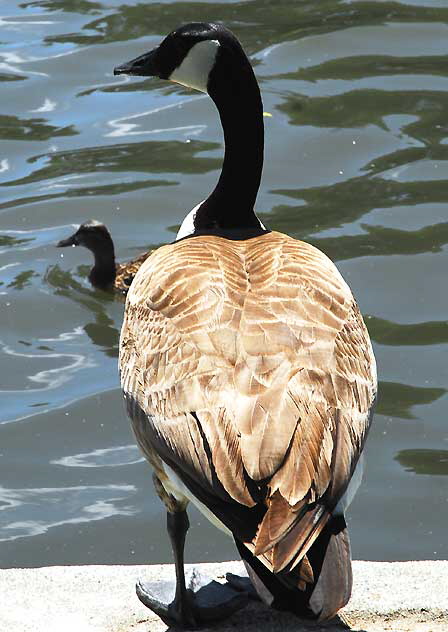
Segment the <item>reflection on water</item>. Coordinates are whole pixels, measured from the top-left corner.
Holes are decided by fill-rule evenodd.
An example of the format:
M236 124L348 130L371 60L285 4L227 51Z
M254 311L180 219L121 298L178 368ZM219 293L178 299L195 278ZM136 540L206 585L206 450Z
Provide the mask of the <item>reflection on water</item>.
M434 345L444 343L448 343L448 321L442 322L435 321L422 323L406 324L400 324L368 315L365 319L372 339L379 344L396 346L411 345Z
M56 265L48 269L45 279L54 289L55 294L68 298L87 308L93 314L94 322L85 322L83 329L93 344L98 346L110 357L118 357L118 346L119 332L113 321L106 313L104 303L115 301L124 303L124 297L110 292L92 288L88 282L88 288L75 280L70 272L62 270ZM79 266L82 277L86 278L90 269L88 266ZM78 249L82 252L86 252L82 249Z
M445 92L407 91L367 90L360 89L339 94L322 97L309 97L305 99L299 96L289 96L278 108L288 115L290 125L316 125L333 128L362 128L373 124L384 130L388 128L387 118L400 113L400 121L407 121L403 115L411 115L411 122L400 127L400 134L415 139L428 146L441 141L446 135L442 108L448 98ZM446 149L440 146L436 155L442 159L446 154ZM419 152L413 151L413 159L426 156L422 148ZM377 172L380 165L373 165Z
M8 74L0 73L0 81L4 82L9 81L18 81L26 79L28 77L20 75L16 75L9 73Z
M280 0L274 4L259 0L250 2L209 2L197 4L193 2L178 2L164 3L161 11L159 3L139 3L135 6L121 5L120 10L87 23L85 27L91 34L73 33L45 38L46 42L85 44L105 44L122 40L135 39L153 34L160 35L169 32L177 22L205 21L214 21L218 19L229 25L236 34L245 41L247 50L252 53L260 49L260 35L265 46L315 34L366 24L389 22L429 22L448 19L448 10L414 6L393 2L351 2L347 4L345 0L326 0L317 4ZM95 8L95 2L84 2L86 7ZM50 4L45 1L32 4L43 6ZM67 6L65 2L56 2L51 4Z
M96 313L104 311L104 302L112 302L115 296L109 292L98 290L92 287L88 281L84 284L76 279L71 271L61 269L59 265L53 265L46 270L45 277L45 282L53 288L54 294L64 296L81 304ZM86 279L91 266L82 265L77 267L77 275L82 279ZM79 248L76 253L82 253L86 258L92 256L87 250ZM101 295L101 301L95 300Z
M46 183L39 186L40 194L17 198L16 194L8 200L0 203L0 210L38 201L57 199L63 197L73 197L106 195L113 196L149 188L174 185L178 184L178 180L155 178L136 179L136 172L160 174L179 173L205 173L217 169L222 162L215 158L205 158L197 154L209 151L218 147L217 143L208 143L192 140L187 143L149 141L101 147L89 147L67 152L54 152L44 155L38 155L28 159L30 164L43 165L22 178L3 181L0 186L14 187L14 191L27 190L22 186L34 183ZM114 173L122 174L126 172L132 173L132 179L129 175L107 184L98 185L98 175L92 180L92 174L99 173L103 174L101 180L107 180L106 173L112 178Z
M119 332L117 328L112 325L113 321L105 315L100 314L96 318L96 322L92 323L87 323L84 327L84 331L89 337L93 344L100 346L106 354L112 357L118 357L118 350Z
M371 2L330 0L315 3L292 1L116 2L31 0L21 3L4 0L0 56L0 341L1 422L0 427L0 533L3 566L69 563L126 563L146 560L149 549L159 562L170 560L169 542L158 535L164 528L164 509L153 494L150 471L134 445L118 387L117 357L124 302L118 296L92 288L87 280L92 255L79 249L56 250L55 243L83 221L95 217L108 225L114 237L118 262L171 240L184 215L215 186L222 157L222 136L216 112L208 97L158 80L113 77L113 66L154 46L164 34L183 21L222 20L240 36L257 69L266 111L266 161L257 208L268 226L315 244L335 260L353 288L373 340L379 364L380 386L376 417L369 440L366 481L350 512L354 556L368 560L448 557L445 528L448 506L435 476L446 475L445 451L432 449L446 440L448 301L446 286L448 227L448 83L447 6L421 0ZM192 559L223 559L236 553L192 511ZM420 522L408 513L419 504Z
M25 178L6 182L8 186L64 177L69 176L75 177L74 173L78 174L97 172L127 172L160 173L176 172L189 173L202 173L219 167L221 163L219 159L214 159L198 157L192 160L197 154L216 148L217 144L194 141L187 143L174 142L164 143L152 141L123 144L104 147L90 147L68 152L55 152L44 156L40 155L33 157L30 162L39 162L44 158L48 160L48 164Z
M46 119L42 118L23 119L13 116L5 116L0 115L0 137L5 140L21 140L28 141L33 140L40 141L47 140L53 137L72 135L77 133L75 129L71 126L60 128L48 125Z
M349 236L333 238L313 238L309 240L317 247L325 252L335 261L343 259L365 256L379 256L405 254L405 255L422 253L430 251L435 252L441 251L441 247L448 243L448 221L414 231L406 231L378 226L361 225L362 229L366 231L366 235Z
M389 55L363 55L359 57L349 57L326 61L315 66L300 68L295 72L278 75L278 78L315 81L320 80L332 80L336 78L340 80L352 81L371 77L405 75L426 75L426 74L446 76L446 66L448 62L448 55L422 57L418 56L394 57Z
M448 476L448 450L420 449L408 449L399 451L395 458L407 471L421 475Z
M7 286L8 288L12 288L20 290L27 286L31 284L30 282L32 278L39 276L32 270L24 270L16 275L13 281L10 282Z
M403 384L379 381L378 398L376 409L377 414L405 419L413 419L415 416L411 409L415 406L429 404L437 400L447 393L447 390L443 388L431 388L417 387Z
M32 241L32 238L25 238L19 239L14 237L10 235L0 235L0 247L15 247L21 244L24 244L28 242Z
M405 204L412 206L424 202L428 204L446 202L446 192L443 181L414 182L402 183L369 176L362 176L329 186L316 187L295 190L275 189L274 193L288 196L303 201L300 206L279 205L274 208L272 224L279 230L284 230L296 221L296 238L304 238L319 231L342 226L356 221L374 208L391 208ZM421 243L422 251L431 251L433 247L431 241ZM442 226L445 233L442 243L436 243L436 247L446 243L446 222ZM397 244L398 253L404 250ZM365 252L366 255L374 253L373 248L371 253ZM402 231L400 236L406 238Z

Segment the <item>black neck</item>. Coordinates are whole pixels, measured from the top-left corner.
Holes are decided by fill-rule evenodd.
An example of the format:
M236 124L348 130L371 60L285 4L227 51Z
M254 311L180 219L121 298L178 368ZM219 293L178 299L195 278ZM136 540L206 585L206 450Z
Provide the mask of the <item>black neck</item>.
M102 288L108 287L114 283L116 274L116 269L114 249L113 242L102 244L100 248L93 250L91 250L94 256L94 265L89 274L89 280L95 287Z
M262 101L259 88L251 65L242 49L219 51L216 62L208 83L208 92L218 108L224 133L225 147L225 155L220 178L214 190L197 211L195 219L195 231L213 229L259 228L260 224L255 215L254 207L260 183L263 163L264 134Z

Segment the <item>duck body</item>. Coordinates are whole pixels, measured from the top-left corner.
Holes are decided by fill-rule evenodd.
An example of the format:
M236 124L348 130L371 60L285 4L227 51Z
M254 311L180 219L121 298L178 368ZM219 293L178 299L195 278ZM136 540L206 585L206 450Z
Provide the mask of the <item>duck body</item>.
M120 263L116 263L115 268L115 277L113 286L114 290L126 295L135 276L141 266L153 252L152 250L141 254L135 258L126 262Z
M147 257L151 255L152 251L146 252L127 262L121 263L116 263L114 245L110 232L105 225L95 220L90 220L80 225L74 234L67 238L58 242L57 247L83 246L92 252L94 259L94 264L89 273L88 278L93 287L104 290L113 290L122 294L126 294L137 271Z
M120 372L124 398L138 444L154 468L156 488L168 510L168 529L173 545L177 580L175 601L163 610L158 601L140 590L139 598L168 621L188 625L202 619L185 588L183 569L183 546L188 525L184 508L192 500L217 526L232 535L258 595L270 605L322 620L330 618L350 599L352 581L350 547L344 512L360 472L361 457L371 420L376 393L376 365L369 337L354 297L334 264L322 252L310 245L264 227L253 211L263 163L263 126L261 96L251 67L237 39L219 24L189 24L171 33L158 48L116 69L116 74L153 74L207 91L217 105L224 131L225 154L222 172L214 191L185 219L176 242L162 247L142 264L128 293L120 343Z

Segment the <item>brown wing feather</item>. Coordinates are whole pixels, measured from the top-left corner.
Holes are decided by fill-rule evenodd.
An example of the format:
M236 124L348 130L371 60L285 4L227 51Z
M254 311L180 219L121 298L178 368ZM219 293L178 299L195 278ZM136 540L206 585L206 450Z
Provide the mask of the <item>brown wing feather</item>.
M232 531L232 510L219 509L213 497L214 486L218 498L223 487L230 500L250 509L256 502L264 506L246 544L270 570L276 571L299 564L322 529L347 486L363 446L376 389L375 363L367 331L351 292L330 260L314 247L276 232L245 241L231 241L216 237L196 237L160 248L139 270L128 296L121 340L120 363L123 391L133 397L152 420L165 451L181 477L184 471L199 489L209 490L203 498ZM201 430L192 434L190 412L194 411Z
M136 258L124 263L120 263L116 265L116 275L114 283L114 289L125 294L127 293L132 282L137 272L143 263L154 251L149 251L142 254Z

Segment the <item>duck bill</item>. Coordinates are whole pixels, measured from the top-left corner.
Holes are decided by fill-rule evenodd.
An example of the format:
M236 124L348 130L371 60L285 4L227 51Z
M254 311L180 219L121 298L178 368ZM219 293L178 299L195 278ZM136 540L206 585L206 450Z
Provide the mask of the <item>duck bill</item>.
M158 76L158 71L156 61L156 55L158 48L156 48L130 61L120 65L114 68L114 75L149 76Z
M58 247L78 246L78 241L75 233L73 235L65 239L59 241L56 245Z

